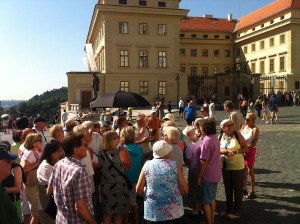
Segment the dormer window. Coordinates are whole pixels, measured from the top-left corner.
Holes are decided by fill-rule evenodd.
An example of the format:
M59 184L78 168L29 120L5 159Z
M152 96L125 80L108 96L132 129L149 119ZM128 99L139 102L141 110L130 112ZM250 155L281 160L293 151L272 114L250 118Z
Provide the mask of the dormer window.
M158 7L166 7L166 2L159 1L158 3Z
M139 6L147 6L147 1L145 0L139 0Z
M195 34L191 34L191 38L196 38L198 36Z
M119 0L119 4L123 5L127 5L127 0Z

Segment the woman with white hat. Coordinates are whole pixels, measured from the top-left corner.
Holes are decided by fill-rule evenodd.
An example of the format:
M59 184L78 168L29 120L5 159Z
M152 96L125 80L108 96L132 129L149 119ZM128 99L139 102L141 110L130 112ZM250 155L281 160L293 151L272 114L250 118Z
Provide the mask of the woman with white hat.
M163 140L160 140L153 144L153 155L154 159L146 162L141 172L136 188L137 193L142 196L144 196L144 218L147 223L154 223L163 221L165 223L179 224L182 223L182 217L184 213L182 196L188 192L188 187L181 170L175 161L169 159L172 148L168 143Z

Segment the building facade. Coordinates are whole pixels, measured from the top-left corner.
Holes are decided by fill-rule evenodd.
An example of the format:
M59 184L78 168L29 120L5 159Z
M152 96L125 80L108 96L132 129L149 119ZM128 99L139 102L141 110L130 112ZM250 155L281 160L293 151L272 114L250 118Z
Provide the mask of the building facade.
M300 46L296 43L300 35L300 0L278 0L256 11L237 20L232 19L232 14L225 18L215 18L211 15L205 15L201 17L187 17L188 10L179 9L179 0L100 0L94 9L86 41L92 44L97 67L97 74L100 80L98 96L111 91L120 90L136 92L142 95L151 103L155 102L158 95L164 95L165 99L175 105L179 97L194 96L199 97L216 94L221 101L225 99L233 99L239 93L252 97L257 97L261 92L266 94L272 91L286 91L299 90L300 80L300 64L298 63L300 55ZM68 104L73 105L77 108L85 108L93 98L91 85L93 72L68 72Z

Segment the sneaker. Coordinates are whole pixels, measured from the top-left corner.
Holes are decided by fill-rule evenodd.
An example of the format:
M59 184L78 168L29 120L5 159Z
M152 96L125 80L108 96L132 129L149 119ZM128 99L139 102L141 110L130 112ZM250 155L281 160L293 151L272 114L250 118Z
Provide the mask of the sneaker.
M246 199L255 199L256 197L256 196L255 192L250 192L246 197Z
M267 123L269 123L269 121L264 122Z
M276 118L275 120L276 122L278 118Z
M222 216L227 216L229 213L230 212L224 211L223 211L219 214Z
M226 215L226 218L233 220L239 219L240 217L241 216L231 213L230 213Z
M264 118L262 118L262 121L264 121Z

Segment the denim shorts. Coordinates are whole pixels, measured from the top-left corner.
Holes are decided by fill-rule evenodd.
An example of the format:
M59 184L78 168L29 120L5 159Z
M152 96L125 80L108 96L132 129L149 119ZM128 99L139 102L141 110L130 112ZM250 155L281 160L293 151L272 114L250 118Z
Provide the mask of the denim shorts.
M210 182L203 180L201 184L200 191L200 196L199 201L202 205L205 204L211 204L211 203L214 199L215 201L216 195L217 190L218 182Z

